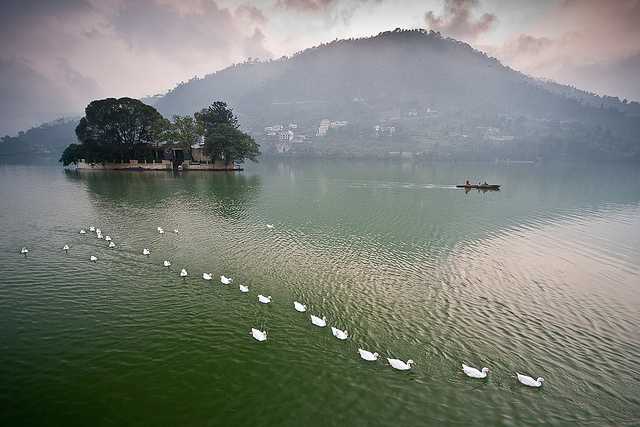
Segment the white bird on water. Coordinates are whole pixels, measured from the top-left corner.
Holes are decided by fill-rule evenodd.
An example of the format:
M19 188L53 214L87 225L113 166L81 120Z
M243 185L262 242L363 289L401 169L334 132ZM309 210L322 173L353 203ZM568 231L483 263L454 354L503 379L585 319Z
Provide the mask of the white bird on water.
M272 224L268 224L265 226L269 229L273 229L274 227L274 225Z
M95 262L99 259L97 257L92 255L91 257L90 255L90 261Z
M332 326L331 328L333 336L340 340L345 340L348 338L348 334L346 330L341 330Z
M209 281L212 279L212 274L210 273L203 273L202 276L203 279Z
M399 370L405 371L411 369L411 365L414 364L414 361L410 359L405 363L404 361L397 359L387 358L387 359L390 364L394 369Z
M96 228L95 230L96 234L102 234L101 230L100 228Z
M223 284L228 285L232 283L233 279L229 277L227 277L223 275L221 275L220 278L220 282Z
M159 226L157 228L158 233L159 232L162 230L163 230L163 228Z
M26 256L28 254L29 250L25 247L24 246L21 250L21 254L22 254Z
M174 229L173 231L175 234L179 234L179 230L178 229Z
M369 351L359 348L358 351L362 359L368 361L376 361L378 358L379 354L376 352L373 353Z
M297 301L294 301L294 307L296 311L301 312L305 312L307 307L303 304Z
M97 236L95 236L99 239L103 239L103 235L101 233L97 233Z
M150 254L150 253L149 249L145 248L144 248L142 252L143 255L149 256Z
M69 246L65 244L62 249L67 253L68 253L69 247Z
M483 367L481 371L476 368L468 366L463 363L462 365L463 371L466 375L472 378L481 379L482 379L486 378L489 371L489 369L485 367Z
M240 285L239 286L239 290L243 293L248 293L249 291L249 290L248 286Z
M158 230L159 234L164 234L164 230L161 228Z
M261 294L259 294L258 297L258 301L263 304L268 304L271 302L271 298L273 297L269 296L267 297Z
M79 234L86 234L86 231L83 229L82 228L79 232Z
M171 262L167 260L163 261L163 266L165 267L169 267L171 266Z
M114 242L112 241L111 240L108 246L110 248L115 248L116 246Z
M180 273L180 277L184 278L188 276L187 270L183 268Z
M531 387L538 388L542 386L544 382L544 380L542 377L538 377L536 381L531 377L517 373L516 372L518 381L522 384Z
M94 226L90 226L89 229L90 232L95 232L95 230L96 230Z
M108 242L112 241L112 238L111 237L107 235L106 237L105 235L105 241L109 241Z
M258 341L262 342L267 340L267 332L265 331L261 331L255 328L252 328L250 333L253 337L255 339Z
M323 316L322 318L312 315L310 316L312 324L319 327L325 327L326 325L326 317Z

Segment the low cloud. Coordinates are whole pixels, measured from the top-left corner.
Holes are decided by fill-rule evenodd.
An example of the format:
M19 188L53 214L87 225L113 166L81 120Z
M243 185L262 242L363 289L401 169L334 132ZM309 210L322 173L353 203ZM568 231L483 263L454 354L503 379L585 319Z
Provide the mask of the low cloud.
M438 17L433 11L428 11L425 15L425 19L427 28L461 40L470 41L476 40L479 36L491 30L497 21L497 17L493 14L485 13L477 18L474 17L474 10L479 7L479 0L445 0L443 13Z
M336 3L336 0L278 0L277 5L279 7L292 10L304 12L315 12L324 11L335 3Z
M482 47L512 67L538 77L548 78L600 93L640 100L640 27L640 0L612 0L607 3L595 0L565 0L549 11L537 29L540 34L549 33L553 30L565 29L553 37L528 34L518 34L500 46L488 46Z
M0 126L0 135L24 128L32 111L30 126L72 112L80 113L91 98L107 96L143 96L173 87L178 82L196 75L207 74L248 57L265 59L272 56L264 32L267 19L258 7L249 5L222 7L213 0L135 0L61 0L46 2L31 0L4 0L0 15L0 62L0 79L26 91L18 109L11 109L8 95L0 99L3 116ZM30 87L37 88L41 95L36 95Z

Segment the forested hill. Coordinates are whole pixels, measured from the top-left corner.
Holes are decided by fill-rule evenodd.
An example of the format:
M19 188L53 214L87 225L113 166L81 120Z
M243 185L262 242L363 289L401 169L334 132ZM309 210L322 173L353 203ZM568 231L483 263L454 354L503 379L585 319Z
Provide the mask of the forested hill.
M213 99L220 99L229 103L254 133L272 124L294 122L308 129L307 133L323 119L348 121L363 138L362 143L366 145L366 129L372 129L377 124L393 123L398 130L396 140L404 130L412 136L403 139L413 152L420 151L417 144L438 138L444 144L456 142L456 134L475 137L478 129L496 129L498 133L514 137L517 142L524 138L605 139L614 144L603 148L609 156L637 154L638 137L640 133L640 105L608 97L602 97L569 87L534 79L510 68L465 43L423 30L396 30L368 38L336 41L305 50L287 58L265 62L249 62L235 65L216 73L181 84L156 101L156 107L166 116L191 113L205 106ZM440 117L438 122L415 122L426 113ZM410 116L414 118L412 122L402 119ZM572 135L563 138L560 133Z
M0 139L0 162L17 162L21 163L30 162L38 162L43 160L52 161L57 161L66 146L76 141L75 128L78 124L79 118L63 118L40 125L32 128L15 136L5 136Z
M640 104L612 97L595 95L572 87L532 78L508 67L465 43L423 30L393 30L370 38L339 40L307 49L292 56L264 62L250 61L180 84L165 95L144 99L169 119L175 114L190 115L217 100L226 101L238 116L242 125L262 146L262 152L304 156L357 157L414 157L430 159L510 160L563 159L625 159L640 160ZM15 150L21 140L4 138L0 153ZM43 133L69 131L69 139L75 139L71 125L64 123Z

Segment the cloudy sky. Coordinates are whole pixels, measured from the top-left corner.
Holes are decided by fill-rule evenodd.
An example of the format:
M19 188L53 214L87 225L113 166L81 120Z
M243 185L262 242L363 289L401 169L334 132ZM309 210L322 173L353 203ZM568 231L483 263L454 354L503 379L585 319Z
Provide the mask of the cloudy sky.
M640 101L640 0L248 0L1 0L0 8L0 134L10 133L56 116L78 114L90 98L111 96L141 96L160 93L194 76L202 76L249 57L263 59L287 55L332 39L373 35L396 27L433 29L466 42L497 57L506 64L534 76L548 78L596 92Z

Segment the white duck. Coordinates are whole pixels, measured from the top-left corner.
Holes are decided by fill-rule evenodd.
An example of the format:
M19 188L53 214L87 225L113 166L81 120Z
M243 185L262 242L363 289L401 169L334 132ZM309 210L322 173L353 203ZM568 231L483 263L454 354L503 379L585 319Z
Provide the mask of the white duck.
M92 255L91 257L90 255L90 261L95 262L99 259L97 257Z
M305 312L307 308L306 305L303 304L297 301L294 301L294 307L296 311L301 312Z
M28 254L29 250L25 247L24 246L21 250L21 254L22 254L26 256Z
M102 234L101 230L100 228L96 228L95 230L96 234Z
M178 229L174 229L173 231L176 235L177 233L178 235L179 231Z
M83 229L82 228L79 232L79 234L86 234L86 231Z
M159 234L164 234L164 230L161 228L158 230Z
M159 232L162 230L163 230L163 228L159 226L157 228L158 233Z
M267 340L267 332L265 331L261 331L255 328L252 328L250 333L253 337L255 339L258 341L262 342Z
M261 294L259 294L258 297L258 301L263 304L269 304L271 301L272 296L268 296L268 297Z
M358 351L362 359L368 361L376 361L378 358L379 354L376 352L373 353L369 351L359 348Z
M94 226L90 226L89 229L90 232L95 232L95 230L96 230Z
M544 382L544 380L542 377L538 377L536 381L531 377L517 373L516 372L518 381L522 384L531 387L538 388L542 386Z
M232 278L226 277L223 275L221 275L220 278L220 282L223 284L227 285L232 283Z
M65 244L62 249L67 253L68 253L69 247L69 246Z
M180 273L180 277L184 278L188 276L187 270L183 268Z
M101 233L97 233L96 237L99 239L103 239L103 235Z
M310 316L312 324L319 327L325 327L326 325L326 317L323 316L322 318L312 315Z
M346 330L341 330L332 326L331 328L333 336L340 340L345 340L348 338L348 334Z
M274 225L272 224L268 224L265 226L269 229L273 229L274 227Z
M112 239L109 235L106 235L104 240L109 242L113 240Z
M404 361L397 359L387 358L387 359L390 364L394 369L399 370L405 371L411 369L411 365L414 364L414 361L410 359L405 363Z
M171 266L171 262L167 260L163 261L163 266L165 267L169 267Z
M243 285L239 285L239 290L243 293L248 293L249 291L249 290L248 286Z
M210 273L203 273L202 276L203 279L208 281L212 280L212 274Z
M114 242L112 241L111 240L108 246L110 248L115 248L116 246Z
M486 378L489 371L489 369L485 367L483 367L481 371L476 368L468 366L463 363L462 365L463 371L466 375L472 378L481 379L482 379Z
M150 253L149 249L145 248L144 248L142 252L143 255L149 256L150 254Z

